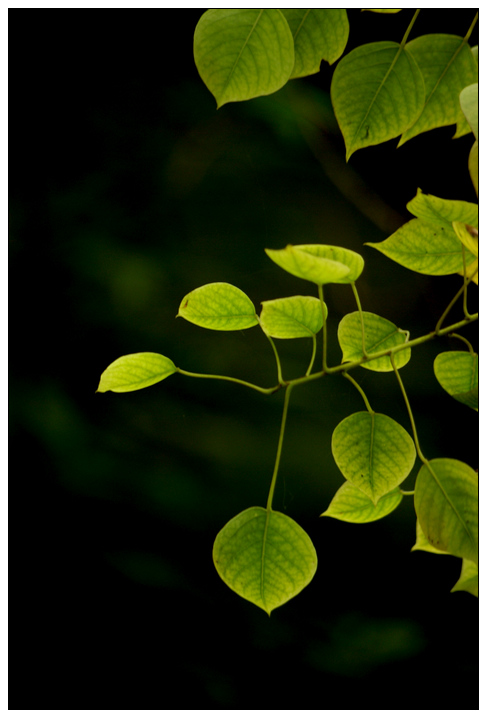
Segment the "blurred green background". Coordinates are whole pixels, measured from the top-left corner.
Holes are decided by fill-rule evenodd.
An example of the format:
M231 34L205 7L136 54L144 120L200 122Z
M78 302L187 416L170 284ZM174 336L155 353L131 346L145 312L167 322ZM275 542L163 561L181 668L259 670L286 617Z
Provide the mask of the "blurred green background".
M294 390L274 506L300 522L318 548L317 576L301 595L269 616L231 592L214 571L211 554L214 536L232 516L251 505L265 505L277 445L283 394L264 397L240 386L175 376L154 387L128 395L95 394L101 372L119 355L140 351L158 351L186 370L231 375L269 387L275 383L275 359L259 328L233 333L208 332L174 317L184 294L205 283L225 280L243 289L254 302L313 291L311 285L284 273L263 252L290 243L331 243L363 253L366 267L358 285L364 309L381 314L416 336L430 331L461 283L458 276L430 278L403 269L363 243L383 240L409 218L405 206L418 189L445 198L476 201L466 166L472 135L452 141L453 127L428 133L395 150L396 141L357 152L348 164L328 94L332 71L325 63L319 75L293 82L274 95L220 108L200 80L192 58L192 34L203 9L171 9L134 14L10 12L12 74L9 249L13 338L10 357L11 709L54 709L388 709L475 708L477 675L477 602L469 593L449 593L460 572L460 559L410 551L416 536L411 498L380 522L359 526L320 517L343 479L331 456L331 431L346 415L364 409L358 392L339 375ZM449 456L477 466L477 422L473 411L445 395L433 377L433 359L439 351L464 348L448 338L418 348L402 372L415 414L423 452L429 457ZM349 50L367 41L401 39L413 11L384 17L351 9ZM394 377L359 370L356 374L375 410L391 415L409 430L408 418ZM422 10L411 37L433 31L465 35L474 10ZM343 314L356 309L349 286L326 287L330 318L330 362L341 362L335 331ZM305 372L311 351L307 340L278 341L286 377ZM476 326L464 332L477 349ZM411 489L419 464L403 486ZM476 287L468 295L475 310Z

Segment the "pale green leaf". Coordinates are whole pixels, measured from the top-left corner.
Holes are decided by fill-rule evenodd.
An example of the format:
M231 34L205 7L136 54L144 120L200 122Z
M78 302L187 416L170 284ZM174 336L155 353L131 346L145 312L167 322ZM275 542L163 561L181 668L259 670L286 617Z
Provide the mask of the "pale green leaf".
M246 100L275 92L281 88L290 77L294 64L294 47L292 35L288 23L279 9L210 9L202 15L196 27L194 37L194 58L200 76L217 101L218 108L229 102Z
M460 107L459 96L463 88L477 81L478 68L469 46L460 36L442 34L430 34L421 36L406 44L406 49L415 60L420 69L424 79L425 97L424 108L417 121L402 134L398 147L423 132L440 127L457 124L461 127L465 121Z
M419 470L415 488L414 501L417 516L427 540L435 547L456 556L478 562L478 477L475 471L463 462L452 459L432 459Z
M479 173L479 149L478 140L475 140L470 151L468 161L468 167L471 180L478 197Z
M222 331L242 330L257 325L258 321L253 303L245 293L231 284L221 282L217 282L201 286L188 294L184 297L179 308L178 317L182 317L192 323L204 328Z
M301 592L312 580L317 568L317 558L315 549L308 535L296 522L284 514L259 507L252 507L239 514L228 522L217 535L213 549L213 560L218 573L224 582L237 594L261 608L270 615L272 610L282 605Z
M459 99L461 108L472 131L477 141L478 140L479 124L478 112L479 86L477 82L464 88L461 92Z
M401 503L403 496L399 489L395 489L379 499L376 506L366 494L347 480L338 490L331 502L328 508L321 516L325 516L352 523L366 523L378 520L389 514Z
M323 314L320 300L314 297L302 296L295 296L262 302L262 311L260 317L260 324L265 333L274 338L283 339L305 337L310 337L319 332L323 325ZM325 319L328 313L325 304Z
M363 492L377 505L379 499L389 493L406 479L415 464L416 452L412 439L402 426L388 416L372 412L358 412L344 419L335 429L332 436L332 452L338 467L347 480Z
M414 545L411 549L411 551L421 550L426 552L438 554L449 555L448 552L435 548L427 539L422 530L418 520L416 523L416 541Z
M472 408L478 410L478 355L462 351L450 351L439 354L434 361L434 369L435 375L442 388L446 391L454 398Z
M289 245L283 250L265 249L268 256L283 269L293 275L317 284L338 283L350 283L356 280L363 270L364 260L358 253L336 246L313 244L306 245Z
M382 143L399 135L413 125L421 113L424 105L424 85L422 76L415 60L407 49L401 49L399 44L392 42L377 42L363 45L353 50L341 59L334 73L331 85L331 97L336 117L345 140L347 161L357 149Z
M109 365L102 374L97 391L101 393L108 391L119 393L134 391L156 384L177 371L176 367L172 361L166 357L157 353L143 352L122 356Z
M421 189L417 189L417 195L405 205L409 211L418 218L430 223L442 225L458 222L464 223L478 228L478 204L473 203L461 200L447 200L431 195L423 193Z
M457 236L470 253L478 258L479 245L478 236L478 229L470 225L456 221L451 223Z
M471 47L471 51L478 65L478 53L479 49L478 45Z
M462 591L467 591L478 598L479 592L478 567L475 562L464 559L463 558L460 578L451 590L451 592Z
M393 348L406 342L406 332L400 329L390 321L370 312L362 312L365 332L365 346L367 354L371 354ZM343 353L342 362L358 361L363 357L362 334L362 328L359 311L346 314L340 322L338 329L338 340ZM388 355L365 362L361 366L366 369L381 372L389 372L394 370L390 359ZM400 368L407 364L411 355L411 348L395 352L394 356L396 367Z
M349 24L346 9L334 9L316 8L314 9L281 9L289 24L294 41L295 64L290 78L298 78L319 72L321 61L325 60L330 64L334 63L344 52L349 37Z

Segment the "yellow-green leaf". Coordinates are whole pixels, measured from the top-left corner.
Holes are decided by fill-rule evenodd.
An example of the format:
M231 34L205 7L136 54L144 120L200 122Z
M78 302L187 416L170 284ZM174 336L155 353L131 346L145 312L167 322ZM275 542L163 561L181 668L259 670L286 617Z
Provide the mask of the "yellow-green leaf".
M409 211L418 218L426 221L430 223L442 225L458 222L464 223L478 228L478 204L473 203L461 200L448 200L424 193L418 188L416 196L405 205Z
M444 390L457 400L478 411L478 355L462 351L451 351L441 353L435 358L434 365L434 372L437 379Z
M421 550L426 552L438 554L449 555L448 552L439 549L430 544L423 532L420 524L418 520L416 523L416 541L414 545L411 549L411 551Z
M350 283L356 280L363 270L364 262L363 258L355 252L339 247L328 245L310 244L308 245L288 245L285 249L279 250L265 249L267 255L277 264L286 271L293 275L320 285L331 283Z
M344 52L349 37L349 24L346 10L335 8L316 8L312 9L281 9L289 24L294 41L295 63L290 79L306 76L319 72L322 59L330 64L334 63Z
M356 523L369 523L380 519L389 514L401 503L403 496L399 489L395 489L381 497L376 504L361 490L347 480L338 490L332 500L328 508L321 516L333 518L347 522Z
M198 326L219 331L232 331L246 329L258 324L258 320L253 303L243 291L229 283L217 282L201 286L188 294L183 298L177 315Z
M370 312L362 312L365 332L365 347L367 354L371 354L393 348L406 342L406 332L400 329L390 321ZM342 362L358 361L363 357L362 328L359 311L346 314L340 322L338 329L338 340L343 353ZM379 372L389 372L394 370L388 355L365 362L360 366L366 369ZM394 355L396 367L400 368L407 364L411 355L411 349L407 348L402 351L397 351Z
M265 333L272 337L282 339L305 337L310 337L319 332L323 325L323 315L321 303L316 297L300 296L295 296L262 302L262 311L260 317L260 324ZM325 304L325 319L328 313Z
M477 141L479 138L478 98L479 92L479 87L478 83L474 83L466 87L461 91L459 99L461 108L470 127Z
M102 374L97 391L101 393L108 391L119 393L134 391L156 384L177 371L176 367L170 359L160 354L148 352L141 352L122 356L109 365Z
M463 559L460 577L450 592L463 591L469 592L478 598L479 592L478 566L475 562Z

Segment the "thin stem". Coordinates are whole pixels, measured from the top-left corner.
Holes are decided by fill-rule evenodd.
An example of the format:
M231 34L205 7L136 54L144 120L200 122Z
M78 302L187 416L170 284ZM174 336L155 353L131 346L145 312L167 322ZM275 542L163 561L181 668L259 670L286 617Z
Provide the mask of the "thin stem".
M478 19L479 14L478 10L471 25L464 38L464 42L467 43Z
M455 295L441 316L436 325L435 329L435 333L439 335L441 326L446 317L456 302L460 297L465 292L468 285L472 281L474 274L469 278L464 277L464 281L461 288ZM464 307L465 319L473 321L474 319L478 318L478 314L476 315L471 315L465 312L465 305Z
M362 308L355 282L351 282L352 289L354 294L358 309L360 317L361 324L362 338L362 344L363 354L364 358L367 358L367 353L365 343L365 330L363 314Z
M364 391L358 383L347 372L343 372L343 376L346 378L354 385L361 395L365 403L368 412L372 414L374 413L368 400Z
M272 504L281 456L283 442L290 396L293 387L292 383L287 385L285 394L283 412L282 417L277 451L273 474L269 491L266 509L270 512L272 509Z
M399 488L400 493L406 496L409 495L414 495L414 490L408 491L400 489Z
M408 37L417 18L420 11L420 9L417 9L406 31L405 35L404 35L400 45L401 49L403 49L407 41Z
M273 387L267 389L239 379L225 376L196 373L177 368L177 372L183 375L196 378L209 379L214 379L227 381L240 384L264 394L269 395L276 392L280 387L280 385Z
M278 382L281 386L285 384L282 374L282 370L279 356L274 342L268 334L264 332L270 343L272 347L276 359L278 379Z
M466 318L470 317L467 307L467 289L469 284L473 279L478 272L478 262L477 265L477 270L468 277L466 263L465 247L462 242L462 249L463 271L464 284L463 307L464 315Z
M475 355L475 353L472 346L468 340L464 337L460 335L455 333L452 333L448 336L456 338L462 341L466 344L469 349L469 352L473 355Z
M316 335L314 334L313 333L312 338L313 346L311 360L308 368L306 372L305 376L309 376L313 367L316 355L317 347Z
M415 423L413 415L409 401L406 393L405 388L395 363L394 357L391 355L390 359L404 399L409 416L413 434L415 444L418 456L425 465L429 463L423 454L420 447Z
M326 361L327 359L327 332L326 321L327 313L326 306L324 302L323 285L319 284L318 287L318 292L321 305L323 321L323 326L322 330L323 338L323 356L322 361L323 371L326 372L328 370Z

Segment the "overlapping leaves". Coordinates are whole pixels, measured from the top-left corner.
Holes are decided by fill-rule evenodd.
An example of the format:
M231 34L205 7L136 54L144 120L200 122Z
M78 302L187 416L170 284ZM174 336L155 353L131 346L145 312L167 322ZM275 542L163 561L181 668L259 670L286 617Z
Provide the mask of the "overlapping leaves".
M394 348L406 342L406 333L388 320L370 312L362 312L364 327L364 341L367 354L371 354ZM346 314L340 322L338 329L338 340L343 353L342 362L357 361L363 358L362 324L359 311ZM360 365L365 369L380 372L389 372L394 370L389 357L385 356L367 361ZM411 354L411 348L407 348L394 353L396 368L401 368L409 361Z
M347 480L338 490L330 503L329 507L321 516L333 518L347 522L354 523L369 523L380 519L391 513L402 502L403 494L397 488L386 494L379 499L376 504L361 490Z

